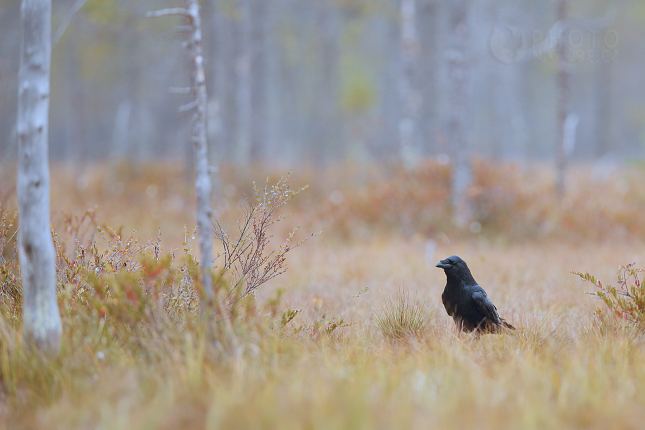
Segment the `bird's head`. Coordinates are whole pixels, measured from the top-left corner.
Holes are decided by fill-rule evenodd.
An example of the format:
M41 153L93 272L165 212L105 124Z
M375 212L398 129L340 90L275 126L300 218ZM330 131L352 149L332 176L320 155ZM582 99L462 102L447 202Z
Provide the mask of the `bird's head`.
M454 255L449 257L438 262L435 267L442 268L448 276L452 275L460 277L467 276L471 276L470 271L465 261L458 256Z

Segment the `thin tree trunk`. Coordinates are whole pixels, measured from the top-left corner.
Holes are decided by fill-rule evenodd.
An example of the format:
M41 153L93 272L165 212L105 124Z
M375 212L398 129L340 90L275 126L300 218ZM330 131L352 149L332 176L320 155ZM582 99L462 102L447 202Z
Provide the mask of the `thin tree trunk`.
M417 0L416 20L419 40L420 51L419 72L420 70L419 88L421 100L421 105L419 109L419 142L422 154L427 156L436 151L435 144L437 109L437 98L438 92L436 88L437 66L437 46L438 2L434 0Z
M241 31L240 19L230 16L222 16L221 25L217 30L221 45L220 61L223 63L222 68L222 78L220 81L220 99L222 108L221 112L223 149L226 153L221 158L229 161L235 159L236 154L237 132L239 119L237 114L238 110L237 87L238 82L237 65L237 60L240 49Z
M50 179L48 163L48 117L50 86L51 37L51 0L22 0L21 12L22 17L20 59L17 128L19 147L17 190L20 218L19 241L19 255L23 286L23 312L24 334L27 341L32 342L40 349L55 354L60 348L62 326L56 296L55 252L50 229Z
M607 154L611 149L611 134L613 113L612 110L612 63L602 56L604 52L602 48L597 50L596 54L600 60L595 67L594 76L595 115L594 122L594 133L596 141L596 157L599 158Z
M405 164L411 166L416 163L421 155L419 137L419 111L421 104L421 94L417 85L416 75L419 64L418 58L419 54L419 46L417 34L416 13L416 0L401 0L400 10L401 16L401 53L402 69L401 80L399 89L402 102L402 115L399 125L399 133L401 157Z
M282 54L282 29L280 21L284 9L280 2L273 0L268 8L266 17L267 23L266 35L267 39L267 52L266 57L267 79L266 120L267 128L265 142L266 157L268 161L274 161L278 153L278 149L283 147L281 137L284 133L280 126L283 109L283 81L281 78L281 72L283 67Z
M78 49L79 31L72 31L71 33L78 37L72 37L69 43L68 58L68 62L69 101L70 105L69 112L70 115L68 125L71 130L68 137L66 156L68 161L75 169L83 166L83 162L87 161L91 156L87 143L86 117L87 113L85 99L84 83L80 73L81 63Z
M192 92L195 97L194 101L184 106L179 110L193 110L193 121L192 140L194 147L196 167L196 175L195 186L197 205L197 230L201 261L200 267L204 292L206 300L202 300L202 309L207 308L214 300L214 291L210 272L213 260L211 216L212 212L210 204L212 185L209 173L207 129L207 96L205 79L204 62L202 50L202 30L198 0L185 0L186 8L171 8L148 13L148 16L180 15L185 17L186 23L190 30L187 46L189 51Z
M253 48L251 37L252 26L251 19L251 0L242 0L238 3L241 10L241 17L236 24L239 25L241 33L241 49L236 59L236 64L237 82L236 89L237 123L236 138L234 150L236 163L242 166L247 165L250 161L251 156L252 122L252 89L251 60Z
M328 1L322 1L316 4L316 29L320 47L320 53L322 61L316 92L319 107L318 112L319 119L316 123L317 130L312 135L308 152L311 159L320 164L328 162L335 143L342 140L338 137L337 116L338 111L337 106L338 94L337 85L339 81L338 74L338 65L339 53L337 37L340 31L340 18L338 10L330 5Z
M388 19L385 28L386 33L385 42L383 48L386 54L386 62L381 79L382 92L380 101L381 109L380 115L383 119L382 132L380 138L378 138L378 151L375 155L381 159L385 159L393 153L400 153L401 149L400 145L399 124L402 114L402 101L398 89L401 71L400 51L401 27L398 19Z
M467 128L468 90L469 67L466 49L467 49L468 33L467 20L468 0L452 0L451 5L451 47L448 53L450 92L452 111L449 125L450 145L453 155L452 201L455 224L463 227L472 217L470 203L467 193L472 181L472 175L470 161L470 145Z
M189 47L191 62L191 80L195 95L196 106L193 118L193 142L195 149L196 171L196 180L195 184L197 204L197 230L199 238L202 277L205 295L209 303L214 299L214 294L210 271L213 259L212 242L212 230L210 217L211 213L210 200L212 188L211 179L209 173L207 131L207 97L202 49L202 32L199 11L199 4L197 0L187 0L189 19L192 29Z
M266 115L266 79L267 75L266 46L266 40L267 0L251 0L249 7L249 19L251 24L249 54L251 81L250 95L251 113L250 160L257 161L263 159L266 155L266 134L267 130Z
M567 61L567 47L568 31L563 27L557 46L558 62L557 85L557 126L556 159L556 191L558 195L563 195L565 188L565 174L566 164L565 141L566 137L565 127L570 108L570 67ZM563 26L566 25L567 9L567 0L556 0L557 19Z
M207 24L204 29L205 39L204 43L206 59L205 63L207 88L209 92L208 116L207 121L208 127L207 134L209 146L208 151L210 166L218 166L222 154L215 151L215 147L223 147L222 130L222 121L220 115L220 107L222 99L219 82L222 77L222 71L220 58L221 54L220 44L217 29L221 25L222 19L217 0L208 0L202 3L202 11L203 23ZM221 194L221 186L217 169L211 171L211 181L213 190L211 195L213 199L217 199Z

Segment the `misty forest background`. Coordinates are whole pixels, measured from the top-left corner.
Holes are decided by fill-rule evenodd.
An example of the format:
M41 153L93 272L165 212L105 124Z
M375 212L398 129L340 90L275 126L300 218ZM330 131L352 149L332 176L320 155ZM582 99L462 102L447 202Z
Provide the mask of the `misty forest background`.
M326 164L341 161L401 160L412 164L422 156L452 155L451 140L450 56L453 48L450 3L430 0L203 0L202 7L209 113L209 144L212 164L261 162L293 167L298 161ZM145 19L146 11L179 5L171 1L127 0L56 0L53 6L54 47L52 53L50 131L50 160L76 164L109 159L127 159L134 162L163 159L193 161L189 139L191 112L178 112L178 106L190 100L190 95L173 94L168 88L189 86L183 37L175 32L181 18ZM548 1L467 1L464 55L468 102L465 126L471 154L502 161L552 160L557 142L558 57L552 47L557 38L555 2ZM568 1L567 66L571 74L570 109L579 119L574 147L566 149L570 159L617 161L642 154L645 126L645 82L642 78L645 35L645 5L637 0L613 1ZM3 164L14 161L17 149L15 137L20 1L0 0L0 155Z

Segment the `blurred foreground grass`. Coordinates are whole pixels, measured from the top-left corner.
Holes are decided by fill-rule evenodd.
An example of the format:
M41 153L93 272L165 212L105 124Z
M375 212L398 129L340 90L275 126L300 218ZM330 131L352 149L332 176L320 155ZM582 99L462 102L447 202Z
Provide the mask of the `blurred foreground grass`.
M599 182L588 169L572 173L570 193L560 202L550 196L548 171L477 165L478 184L472 189L481 229L453 230L446 205L447 168L430 163L413 172L345 167L321 171L293 172L292 187L311 186L285 209L294 215L275 231L276 241L295 224L301 224L303 233L323 229L324 233L288 255L288 272L259 289L256 299L243 303L229 320L204 321L196 316L190 299L172 301L194 269L182 256L193 252L184 242L194 221L191 188L180 170L165 166L137 171L126 165L93 167L77 176L54 169L52 199L55 227L61 246L70 251L74 238L85 244L91 234L81 214L96 205L96 220L124 233L105 237L99 254L111 259L94 277L93 260L87 259L89 271L69 274L59 292L65 330L64 349L57 361L43 362L20 343L19 310L10 275L3 275L0 329L0 428L105 429L250 428L284 429L501 428L641 428L645 411L645 341L640 328L615 318L598 319L593 312L603 303L583 293L592 289L569 271L591 271L600 279L613 281L618 264L644 260L643 197L638 186L645 173L633 169ZM501 315L518 327L518 332L480 337L456 333L439 300L446 279L433 263L450 254L460 254L497 305ZM420 333L394 341L380 333L375 316L399 293L428 306L427 322ZM233 230L239 202L251 192L250 179L263 180L269 172L257 171L258 179L235 174L231 168L218 203L219 218ZM13 243L3 249L6 271L12 271ZM10 188L0 190L4 211L12 205ZM141 239L140 247L125 244L134 228ZM104 284L112 286L108 296L96 298L93 292ZM161 232L161 258L154 258L159 228ZM282 315L296 308L297 316L285 324ZM125 269L114 262L129 261Z

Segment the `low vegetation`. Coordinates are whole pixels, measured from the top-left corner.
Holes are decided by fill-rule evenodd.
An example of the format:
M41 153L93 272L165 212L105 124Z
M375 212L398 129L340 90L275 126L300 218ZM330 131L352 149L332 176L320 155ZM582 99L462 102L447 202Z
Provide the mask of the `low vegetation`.
M645 288L638 276L645 270L636 267L636 263L619 266L618 274L617 287L610 284L606 285L589 273L573 272L584 280L592 283L598 289L592 294L603 300L608 310L614 313L620 318L636 324L642 327L645 325ZM598 317L602 319L605 317L602 310L597 310Z
M431 323L432 314L428 306L423 300L416 298L411 298L409 294L404 291L399 291L396 295L388 297L384 302L381 308L375 311L375 323L385 337L391 339L401 340L411 338L419 339L425 335Z
M221 302L213 304L211 318L200 318L198 303L199 280L190 209L190 184L181 187L181 171L133 170L119 165L119 174L101 166L73 181L62 172L53 175L54 237L58 252L59 300L65 332L60 357L47 361L25 349L20 336L20 282L15 250L16 227L11 192L3 189L0 222L0 428L104 429L251 428L384 428L638 428L645 416L645 349L640 308L643 295L637 266L621 267L621 284L614 289L585 274L602 301L585 294L589 290L570 271L592 272L599 280L614 276L618 262L643 260L636 180L645 174L632 170L594 188L610 190L625 182L629 197L606 196L615 206L605 208L584 183L585 170L575 173L569 201L583 206L571 232L563 234L575 212L565 203L550 200L542 182L517 170L510 186L500 178L509 172L479 163L476 196L491 218L478 218L482 231L452 231L442 199L442 166L424 166L392 182L388 172L358 178L352 169L295 174L289 181L311 189L272 211L262 210L263 195L271 196L271 186L258 190L258 202L247 178L235 177L221 189L216 211L220 238L227 232L229 252L244 238L258 244L258 236L245 235L242 221L273 220L264 237L288 238L295 224L303 225L299 232L324 232L287 256L279 277L260 284L247 295L244 280L238 287L238 300L223 301L244 276L224 264L224 244L213 275ZM441 258L453 254L462 255L506 319L518 328L515 332L481 336L457 332L440 304L446 277L432 266ZM266 243L257 262L286 257L279 245L299 243L294 239ZM541 206L551 228L529 225ZM526 229L497 234L504 222L520 230L520 215L526 214ZM620 238L625 225L631 233L626 240L606 240L612 231ZM582 215L593 206L604 208L601 215ZM245 214L239 209L249 198L255 205Z

